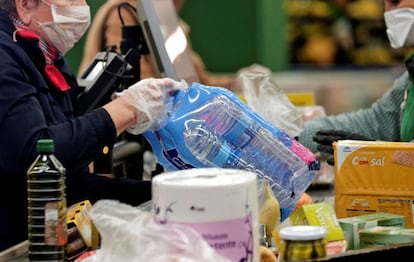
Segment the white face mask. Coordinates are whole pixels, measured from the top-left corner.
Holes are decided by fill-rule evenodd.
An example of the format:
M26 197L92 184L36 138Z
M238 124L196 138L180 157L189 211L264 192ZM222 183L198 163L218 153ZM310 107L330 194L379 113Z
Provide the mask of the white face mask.
M399 48L405 46L409 46L414 45L414 9L410 8L398 8L400 9L395 9L384 13L384 16L387 29L387 34L392 47L395 48Z
M91 18L89 6L58 6L54 4L45 3L51 6L51 10L53 19L53 22L47 22L41 23L35 20L34 20L43 30L47 35L49 39L54 46L59 51L64 54L73 47L76 42L80 39L89 27Z

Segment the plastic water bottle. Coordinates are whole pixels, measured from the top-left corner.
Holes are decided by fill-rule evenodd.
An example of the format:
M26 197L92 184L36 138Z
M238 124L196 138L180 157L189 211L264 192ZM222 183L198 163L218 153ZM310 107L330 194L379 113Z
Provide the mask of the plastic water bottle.
M292 208L296 205L297 201L313 180L319 169L319 164L315 162L315 157L295 140L279 129L269 130L262 126L225 96L217 96L200 107L194 117L186 122L184 133L185 145L198 160L208 166L215 166L242 169L256 172L259 178L267 179L270 183L272 189L282 208Z
M27 171L28 201L28 228L29 250L29 261L66 261L67 235L66 210L65 183L65 176L66 170L54 155L54 141L49 139L41 139L37 143L38 156Z

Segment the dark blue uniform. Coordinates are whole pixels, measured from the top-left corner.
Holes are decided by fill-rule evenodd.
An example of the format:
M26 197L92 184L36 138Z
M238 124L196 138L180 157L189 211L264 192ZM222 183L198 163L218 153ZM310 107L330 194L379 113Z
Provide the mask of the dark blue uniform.
M116 199L133 205L137 205L151 198L151 185L149 181L142 181L127 179L113 179L89 173L88 165L101 151L104 146L112 147L116 140L116 129L108 113L102 107L75 119L74 110L76 103L75 98L79 89L75 79L64 59L57 60L55 65L71 87L69 91L61 91L54 86L44 72L45 60L36 40L24 38L14 33L16 29L5 11L0 10L0 182L1 187L0 194L0 251L27 239L27 196L26 171L37 155L36 148L36 141L41 138L52 138L55 142L55 155L60 160L67 170L66 183L66 190L68 205L88 198L92 203L100 198Z

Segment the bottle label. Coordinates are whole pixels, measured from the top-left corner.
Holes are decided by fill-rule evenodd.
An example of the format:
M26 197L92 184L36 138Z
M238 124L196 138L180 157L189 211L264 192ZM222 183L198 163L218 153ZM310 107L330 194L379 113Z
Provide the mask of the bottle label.
M45 244L52 246L64 246L67 242L66 210L65 209L66 206L65 201L58 201L54 202L49 202L45 204Z
M190 169L195 167L190 164L189 164L184 160L180 157L176 148L173 149L165 150L162 151L162 153L166 160L167 160L176 168L180 170L183 169Z

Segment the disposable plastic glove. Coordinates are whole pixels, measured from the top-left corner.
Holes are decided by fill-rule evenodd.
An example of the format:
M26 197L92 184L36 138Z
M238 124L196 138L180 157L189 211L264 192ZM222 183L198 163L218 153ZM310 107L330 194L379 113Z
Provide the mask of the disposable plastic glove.
M119 93L114 94L119 98L124 100L136 108L136 124L133 125L127 128L127 132L135 135L144 133L146 131L151 130L155 130L161 127L168 118L173 105L173 96L178 90L187 88L188 84L184 81L178 81L168 78L147 78L136 83Z
M362 135L353 133L347 131L341 130L319 130L312 139L318 143L317 150L322 153L330 155L327 160L327 164L334 165L333 148L333 142L340 140L356 140L371 141L374 139L370 139Z

